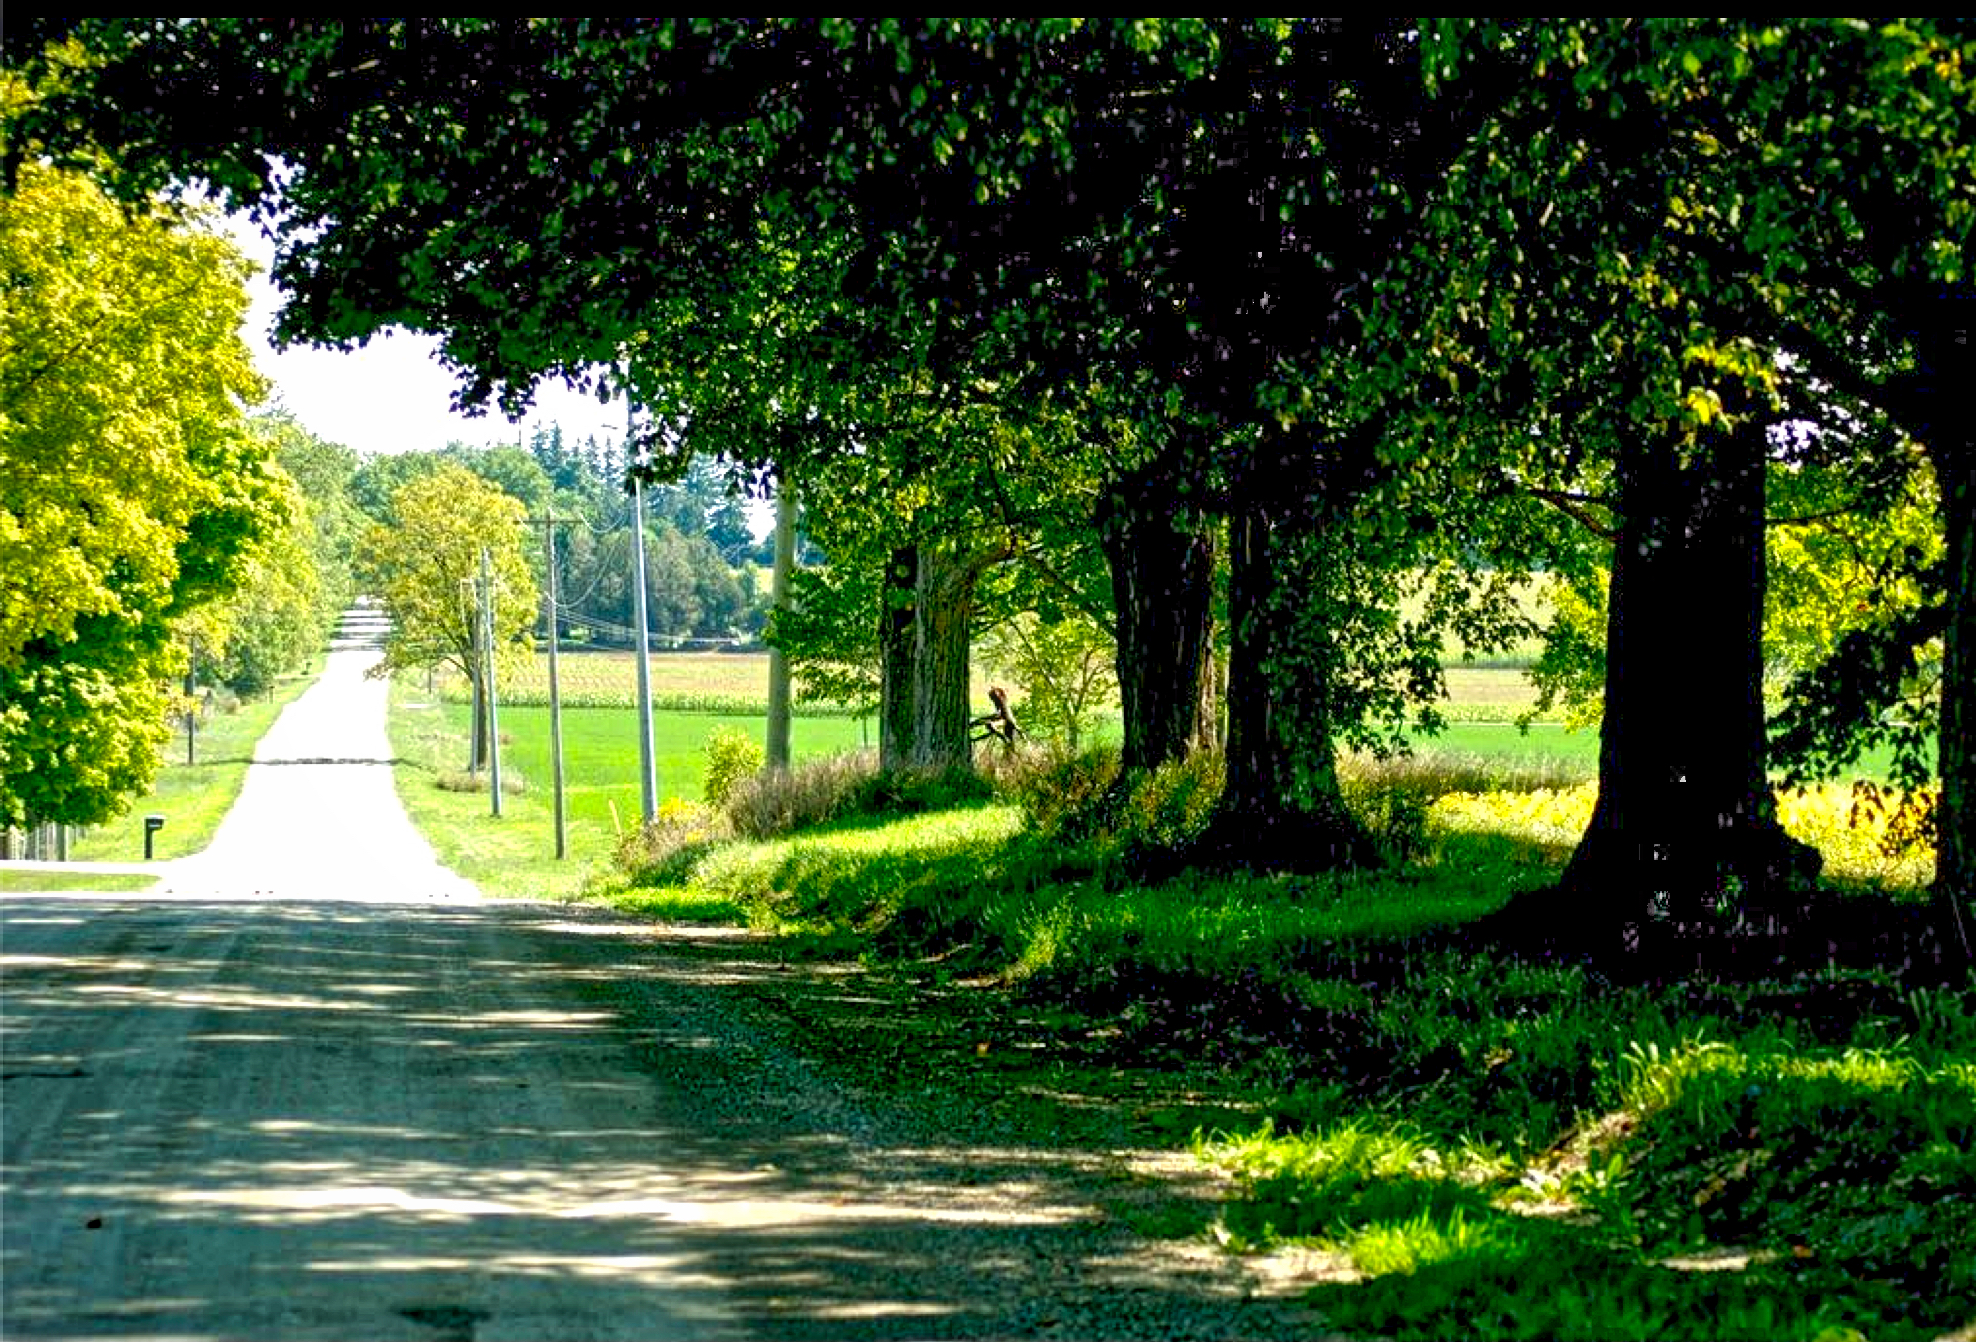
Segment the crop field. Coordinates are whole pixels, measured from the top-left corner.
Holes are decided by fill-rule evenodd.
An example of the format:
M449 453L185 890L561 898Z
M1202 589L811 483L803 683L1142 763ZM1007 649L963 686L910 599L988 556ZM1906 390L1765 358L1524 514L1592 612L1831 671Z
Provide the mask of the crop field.
M651 654L649 675L655 708L660 712L765 714L769 656L766 652L663 652ZM565 707L632 708L636 703L636 654L629 652L600 650L564 651L559 660L560 698ZM548 658L538 653L529 664L503 671L498 691L504 703L546 705L549 697ZM433 678L436 691L446 701L467 702L470 693L465 677L445 669ZM796 717L855 717L855 705L799 701L795 706ZM977 670L973 696L985 705L988 679Z

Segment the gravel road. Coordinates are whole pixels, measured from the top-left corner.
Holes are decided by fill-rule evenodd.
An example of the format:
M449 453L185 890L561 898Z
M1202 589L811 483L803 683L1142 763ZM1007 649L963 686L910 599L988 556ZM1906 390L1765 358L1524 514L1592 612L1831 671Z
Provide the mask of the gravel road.
M1128 1225L1133 1202L1166 1197L1127 1176L1154 1154L1036 1140L901 1075L877 1086L809 1053L771 988L789 970L740 938L693 942L590 909L485 900L435 861L392 797L380 685L361 676L373 653L348 648L267 736L240 801L206 854L175 864L157 893L5 896L0 916L0 1335L12 1337L367 1338L444 1342L521 1338L1312 1336L1312 1321L1199 1244L1144 1241Z

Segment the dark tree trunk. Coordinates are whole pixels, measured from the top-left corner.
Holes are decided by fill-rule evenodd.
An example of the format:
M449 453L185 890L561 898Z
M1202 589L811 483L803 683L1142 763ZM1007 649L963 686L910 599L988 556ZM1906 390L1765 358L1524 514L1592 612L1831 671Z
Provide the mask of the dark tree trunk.
M1375 847L1343 801L1336 766L1335 682L1340 656L1326 616L1333 558L1322 543L1321 505L1299 507L1297 499L1267 500L1245 490L1236 495L1230 523L1229 619L1232 641L1229 676L1226 790L1206 843L1209 851L1255 866L1325 869L1375 862Z
M910 765L914 757L914 661L916 594L919 561L917 547L905 546L892 550L881 590L882 607L879 618L880 670L880 768L890 770Z
M1100 519L1100 533L1112 581L1117 619L1116 667L1123 714L1122 770L1129 774L1187 757L1205 739L1212 740L1212 714L1203 723L1202 704L1212 705L1212 649L1214 538L1201 511L1179 504L1171 478L1148 469L1115 484L1106 497Z
M973 596L980 565L949 548L935 543L919 546L914 615L913 764L936 769L961 769L970 765L969 659Z
M1782 833L1768 779L1762 688L1762 618L1764 595L1765 435L1760 421L1717 439L1712 453L1685 467L1675 446L1637 442L1622 448L1617 470L1621 525L1611 576L1598 796L1593 816L1562 881L1563 891L1592 937L1718 927L1733 912L1754 912L1769 897L1799 889L1817 870L1816 853Z
M1941 790L1938 803L1936 902L1944 928L1966 960L1976 961L1976 782L1976 447L1966 436L1959 442L1944 441L1932 451L1940 486L1946 533L1948 619L1944 637L1938 770Z
M1976 348L1970 323L1976 295L1950 290L1931 306L1932 325L1919 336L1924 422L1918 427L1935 469L1943 514L1946 611L1938 747L1937 865L1935 903L1944 935L1966 960L1976 961L1976 406L1972 406L1971 386L1976 377Z

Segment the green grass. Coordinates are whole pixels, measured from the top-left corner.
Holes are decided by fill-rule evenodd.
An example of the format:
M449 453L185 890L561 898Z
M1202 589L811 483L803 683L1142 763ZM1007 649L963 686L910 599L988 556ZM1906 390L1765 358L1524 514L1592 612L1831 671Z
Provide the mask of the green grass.
M0 893L31 893L74 890L121 892L144 890L155 884L158 878L141 875L93 875L38 871L0 871Z
M242 788L254 747L282 710L312 684L323 668L320 658L308 671L281 679L273 696L242 703L234 712L210 716L195 734L195 763L185 764L183 732L170 741L163 752L163 763L149 791L131 802L124 816L86 831L70 844L70 860L81 862L138 862L144 858L144 816L154 813L166 816L166 824L154 835L153 854L157 861L189 855L205 848ZM86 876L55 873L11 872L0 877L0 890L129 889L145 889L153 879L140 876Z
M399 793L413 819L445 862L492 894L554 899L573 896L596 867L609 861L622 829L637 827L642 809L635 713L621 708L566 708L563 717L569 857L555 859L548 710L526 706L500 708L504 783L520 778L524 791L504 796L503 817L492 818L487 793L447 791L437 785L465 771L470 711L464 704L430 702L421 679L394 678L390 698L390 732L394 754L403 762L395 772ZM695 799L702 794L707 736L721 726L761 735L765 721L755 716L661 713L654 718L654 753L659 796ZM797 718L792 727L792 747L798 759L860 747L863 727L855 718Z
M1557 800L1441 822L1431 808L1415 860L1403 869L1323 876L1188 873L1144 882L1101 841L1041 836L1006 804L837 823L764 841L719 842L694 834L612 899L658 917L744 918L789 954L892 958L940 980L993 981L1015 1007L1060 1021L1056 1057L1164 1068L1203 1088L1238 1076L1264 1096L1246 1128L1196 1137L1201 1157L1229 1171L1234 1187L1212 1232L1238 1251L1300 1245L1332 1268L1314 1300L1341 1331L1400 1338L1934 1338L1976 1315L1976 986L1910 991L1892 971L1843 971L1772 983L1613 984L1577 965L1523 963L1466 945L1461 929L1521 889L1553 881L1568 850L1545 817ZM1432 789L1416 767L1354 784Z

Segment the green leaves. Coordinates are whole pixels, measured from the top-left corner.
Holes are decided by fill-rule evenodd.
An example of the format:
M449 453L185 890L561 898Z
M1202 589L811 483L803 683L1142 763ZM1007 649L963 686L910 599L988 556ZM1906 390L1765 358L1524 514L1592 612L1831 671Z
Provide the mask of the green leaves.
M460 465L448 462L398 488L391 497L392 525L374 524L362 539L359 560L367 588L382 600L394 624L380 669L420 669L448 661L476 680L472 585L480 579L482 552L490 558L494 588L494 636L497 648L508 650L532 630L538 607L537 589L524 551L525 513L519 502Z
M269 449L244 429L241 404L262 394L237 328L246 309L244 261L219 237L145 207L126 213L82 177L33 162L20 165L13 191L0 200L0 461L0 755L0 825L36 820L94 823L111 817L154 771L166 703L158 682L180 669L169 643L173 619L237 588L248 575L256 545L289 517L288 493L264 467ZM15 108L19 86L0 80Z

